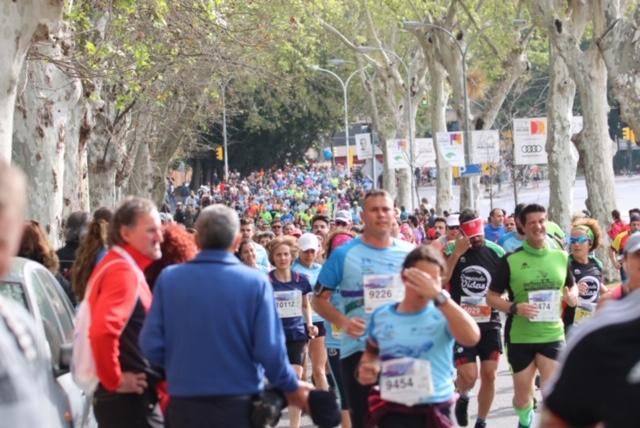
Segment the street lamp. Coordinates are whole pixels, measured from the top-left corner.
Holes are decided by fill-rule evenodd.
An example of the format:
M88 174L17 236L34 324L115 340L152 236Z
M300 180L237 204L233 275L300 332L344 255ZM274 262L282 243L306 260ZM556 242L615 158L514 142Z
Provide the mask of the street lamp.
M419 204L419 196L417 183L414 184L414 172L415 154L413 124L413 118L411 96L411 71L410 69L400 56L393 51L381 47L365 46L358 47L358 51L365 53L377 51L382 51L391 55L398 60L405 70L406 74L406 93L408 117L407 121L409 137L409 153L410 175L410 182L413 194L414 191Z
M445 28L436 24L427 23L416 21L404 21L403 24L404 29L409 30L428 28L441 31L450 37L459 51L462 59L462 83L464 108L464 137L465 145L464 149L465 157L465 165L471 165L472 135L469 128L469 101L467 85L467 79L466 58L469 48L475 39L487 29L491 27L490 24L484 27L469 40L465 47L461 45L458 39L452 32ZM469 208L477 208L474 206L476 201L473 195L473 188L469 185L469 195L472 206Z
M327 73L334 77L339 81L343 91L344 111L344 127L346 150L346 156L347 176L351 176L349 144L349 134L348 111L348 86L352 78L359 72L369 66L367 65L352 72L345 81L339 75L332 71L321 67L317 65L310 65L309 67L313 70ZM335 59L337 60L331 60L336 64L340 61L340 63L344 63L346 61Z
M229 174L228 155L227 127L226 112L226 88L231 79L227 79L226 81L220 81L222 103L223 105L223 136L224 158L224 176L225 182L228 181Z

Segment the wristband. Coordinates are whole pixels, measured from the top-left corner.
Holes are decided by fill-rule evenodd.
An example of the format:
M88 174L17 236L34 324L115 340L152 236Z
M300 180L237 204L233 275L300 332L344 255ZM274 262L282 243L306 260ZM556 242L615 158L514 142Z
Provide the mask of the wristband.
M509 310L509 314L512 315L516 315L517 313L517 303L513 302L515 303L512 303Z

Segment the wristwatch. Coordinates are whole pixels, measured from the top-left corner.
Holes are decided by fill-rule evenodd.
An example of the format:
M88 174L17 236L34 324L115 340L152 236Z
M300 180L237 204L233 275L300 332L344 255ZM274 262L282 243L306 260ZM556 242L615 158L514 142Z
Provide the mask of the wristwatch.
M445 303L450 299L450 295L448 291L443 289L437 295L434 300L434 305L437 307Z
M512 303L509 310L509 314L512 315L516 315L517 313L517 303L513 302L515 303Z

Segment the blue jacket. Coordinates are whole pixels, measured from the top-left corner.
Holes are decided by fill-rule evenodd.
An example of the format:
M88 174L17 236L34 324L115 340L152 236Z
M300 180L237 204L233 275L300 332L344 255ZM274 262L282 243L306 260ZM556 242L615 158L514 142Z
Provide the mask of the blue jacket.
M203 250L193 261L168 267L162 271L155 284L153 302L140 336L140 348L151 363L164 368L167 377L169 394L175 397L222 395L244 395L253 394L263 389L264 374L271 383L286 392L293 392L298 386L297 378L288 361L283 330L275 307L273 291L266 275L239 262L233 254L220 250Z

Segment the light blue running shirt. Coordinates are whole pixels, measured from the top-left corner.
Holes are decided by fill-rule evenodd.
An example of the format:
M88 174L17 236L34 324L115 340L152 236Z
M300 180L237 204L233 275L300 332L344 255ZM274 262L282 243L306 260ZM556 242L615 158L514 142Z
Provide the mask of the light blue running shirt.
M292 271L306 276L313 290L314 289L319 275L323 266L318 263L313 263L310 268L306 267L299 262L297 259L292 266ZM318 315L315 311L312 311L312 322L314 323L323 321L323 318Z
M410 243L395 239L390 247L383 249L372 247L365 243L358 237L333 251L321 270L318 281L323 287L339 293L342 299L343 312L348 318L358 317L367 322L370 315L365 313L364 302L363 279L365 275L388 274L396 274L401 272L402 265L407 255L415 247ZM357 352L365 351L366 336L355 339L343 332L341 346L341 358L345 358Z
M397 358L409 357L430 362L433 388L433 394L429 397L423 397L415 404L441 403L450 400L454 394L454 369L453 358L454 338L449 330L446 318L430 301L423 310L413 313L401 313L397 311L397 304L388 304L380 307L374 311L369 322L368 335L369 339L378 346L380 353L380 359L384 361Z

